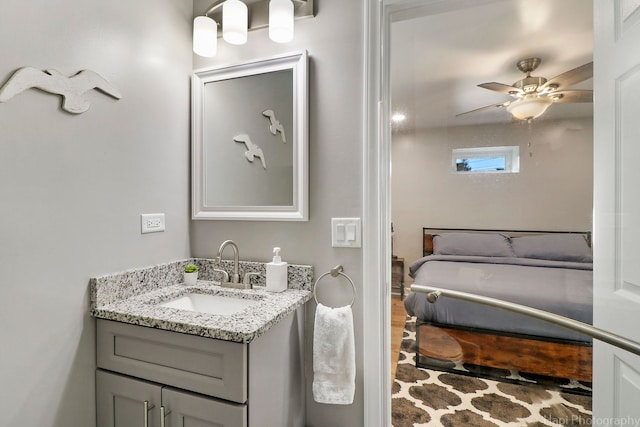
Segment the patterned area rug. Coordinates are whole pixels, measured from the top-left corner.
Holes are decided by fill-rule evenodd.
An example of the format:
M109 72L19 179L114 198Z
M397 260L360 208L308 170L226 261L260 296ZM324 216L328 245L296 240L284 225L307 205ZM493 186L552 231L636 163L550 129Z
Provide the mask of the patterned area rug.
M401 351L392 392L392 423L394 427L442 426L447 427L487 427L520 426L533 427L567 425L591 425L591 396L569 393L557 387L538 384L527 384L496 380L415 367L415 318L409 318L405 327Z

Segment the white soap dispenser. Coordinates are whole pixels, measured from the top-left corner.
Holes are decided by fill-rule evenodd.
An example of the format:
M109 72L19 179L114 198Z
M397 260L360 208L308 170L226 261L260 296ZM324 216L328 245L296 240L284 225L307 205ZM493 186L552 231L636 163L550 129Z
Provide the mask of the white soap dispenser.
M273 249L273 261L266 264L266 290L273 292L282 292L288 288L287 271L289 265L281 260L280 251L281 250L278 246Z

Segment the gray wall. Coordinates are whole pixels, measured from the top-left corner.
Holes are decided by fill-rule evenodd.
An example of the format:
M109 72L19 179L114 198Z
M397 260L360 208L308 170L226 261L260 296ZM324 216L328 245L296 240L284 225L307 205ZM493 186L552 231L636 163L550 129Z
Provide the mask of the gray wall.
M15 69L25 66L56 69L68 75L86 68L99 72L119 88L124 97L119 102L96 92L90 93L91 109L82 115L72 115L61 110L59 97L32 90L0 105L0 359L0 427L90 427L95 425L94 396L94 323L88 315L88 281L91 276L188 257L189 253L189 77L192 65L191 44L192 1L180 0L114 0L101 2L77 0L3 0L0 18L0 84L4 83ZM141 236L139 214L165 212L168 231Z
M3 84L18 67L55 68L68 75L86 68L99 72L121 90L124 99L117 101L96 92L88 94L93 102L89 112L77 116L61 111L59 97L31 90L0 106L0 317L1 362L0 426L86 427L94 425L94 323L88 315L88 277L191 256L212 256L223 239L231 238L239 242L242 259L269 260L272 246L281 246L285 261L312 264L319 274L340 263L357 284L359 297L354 308L358 372L354 406L315 405L311 397L311 335L314 311L308 310L307 404L308 426L362 425L363 397L362 356L361 250L331 248L330 217L362 217L362 131L364 2L318 1L316 18L296 22L296 40L284 46L269 42L266 29L251 32L246 46L230 47L221 42L217 59L204 61L191 55L192 2L179 0L116 0L98 3L77 0L3 1L0 31L0 80ZM189 221L189 73L195 68L252 59L306 48L310 55L310 220L306 223ZM140 235L139 213L165 212L167 219L167 232ZM328 303L337 304L350 298L348 287L335 287L336 298ZM207 6L212 2L196 0L194 8Z
M361 426L363 422L362 326L362 255L360 249L339 249L331 247L330 217L362 217L362 127L364 63L364 1L321 0L316 3L316 18L296 21L294 41L284 46L269 41L266 29L249 32L249 42L242 46L230 46L223 42L218 44L218 57L211 59L194 57L194 68L220 65L304 49L308 50L310 58L309 152L310 164L310 221L303 222L193 221L191 229L192 254L199 257L212 257L223 240L232 239L239 243L241 259L265 261L270 260L273 246L281 246L283 259L291 263L310 264L316 268L316 277L340 263L356 284L359 293L354 308L357 362L357 384L354 404L347 406L315 404L311 392L312 371L311 344L315 304L311 304L307 314L307 421L309 426ZM349 301L349 286L328 286L344 300ZM211 4L209 0L195 0L194 12L201 11Z
M432 129L416 133L394 134L392 148L392 218L394 225L394 254L405 258L405 266L422 256L421 236L422 227L469 228L515 230L533 230L590 231L592 227L593 159L593 127L591 118L560 121L535 121L531 130L532 156L529 156L529 130L526 124L487 125ZM520 172L516 174L458 174L451 171L451 153L453 148L463 148L502 145L518 145L520 149Z

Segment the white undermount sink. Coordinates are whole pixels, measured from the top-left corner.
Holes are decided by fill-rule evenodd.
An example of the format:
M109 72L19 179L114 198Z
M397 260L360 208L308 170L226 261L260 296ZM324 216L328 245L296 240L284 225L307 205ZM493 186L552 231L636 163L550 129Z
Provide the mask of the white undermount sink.
M230 315L239 313L250 307L254 306L259 303L259 300L249 299L244 299L230 296L196 293L188 293L176 298L160 303L159 306L183 310L221 315Z

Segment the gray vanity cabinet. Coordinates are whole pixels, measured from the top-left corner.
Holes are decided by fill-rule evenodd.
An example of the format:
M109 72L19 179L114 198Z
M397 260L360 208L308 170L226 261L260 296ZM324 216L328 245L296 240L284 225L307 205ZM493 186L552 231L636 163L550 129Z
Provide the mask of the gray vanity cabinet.
M302 306L292 314L281 320L268 331L250 343L245 344L156 329L97 318L97 371L96 375L97 427L262 427L303 426L305 417L304 354L304 312ZM147 424L143 419L147 412Z

